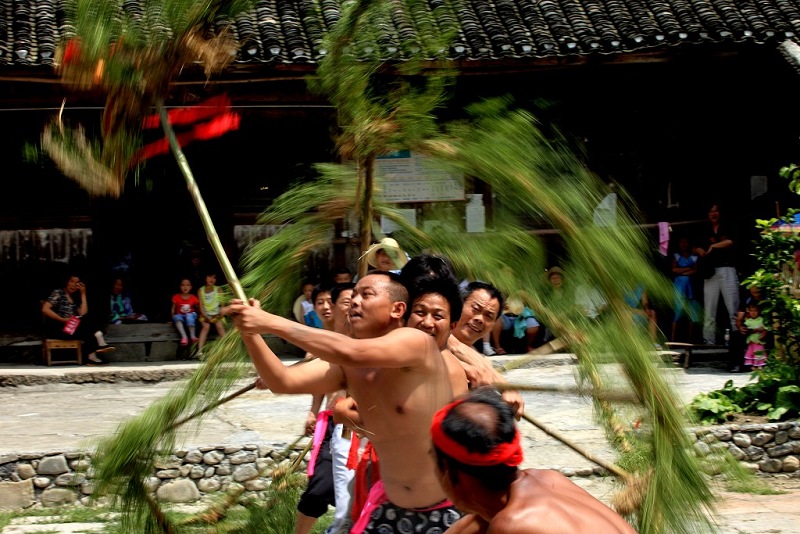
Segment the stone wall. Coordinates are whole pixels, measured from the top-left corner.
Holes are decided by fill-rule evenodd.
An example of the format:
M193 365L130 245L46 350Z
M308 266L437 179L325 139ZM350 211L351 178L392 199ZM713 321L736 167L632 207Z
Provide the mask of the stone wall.
M292 450L285 459L285 450L264 444L236 446L212 446L181 450L159 461L153 474L145 483L161 502L194 502L206 495L226 491L239 484L245 488L244 498L255 497L264 498L262 493L270 483L268 477L259 476L259 471L265 470L268 475L274 465L295 460L300 453ZM44 507L80 502L86 505L93 490L91 452L61 452L0 455L0 509L21 509L40 502ZM749 470L766 474L789 473L800 475L800 421L776 423L739 425L694 428L690 432L697 453L706 458L726 449ZM591 476L605 473L601 467L574 470L566 468L560 471L568 476ZM300 468L305 471L305 460Z
M262 493L269 484L269 478L258 474L263 470L267 476L278 463L294 461L301 453L292 450L286 459L285 450L264 445L220 446L178 450L172 455L157 462L154 473L146 482L147 489L155 493L160 502L194 502L206 495L226 491L239 484L245 488L244 497L264 497ZM87 504L94 487L90 452L62 452L0 455L0 510L21 509L39 503L45 506L80 503ZM305 470L305 459L299 469Z
M751 471L766 473L797 473L800 469L800 421L774 423L731 425L695 428L691 434L695 441L694 448L700 456L706 457L719 451L728 450L734 458Z

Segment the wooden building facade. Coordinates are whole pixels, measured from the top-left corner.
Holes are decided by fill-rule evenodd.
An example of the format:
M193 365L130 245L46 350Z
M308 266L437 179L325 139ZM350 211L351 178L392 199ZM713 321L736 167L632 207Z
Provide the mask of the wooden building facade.
M779 51L779 44L800 35L800 0L675 0L653 1L572 0L523 0L461 1L454 10L442 1L428 0L425 13L411 14L399 10L371 52L389 61L402 61L413 46L419 16L442 26L456 23L460 29L452 46L438 58L452 60L460 71L444 116L457 116L467 103L508 94L572 138L584 152L587 164L605 179L617 181L631 193L648 222L703 219L711 201L720 201L746 232L755 217L766 218L797 203L777 174L781 166L800 161L798 129L800 73ZM11 283L10 300L22 303L23 313L3 312L0 321L7 326L36 320L39 300L60 283L63 264L82 262L97 294L107 295L109 274L114 268L126 273L141 310L161 319L190 249L205 246L203 234L174 162L168 157L154 159L129 180L121 199L93 199L49 165L24 161L24 144L36 142L44 125L66 99L65 119L97 128L102 104L100 95L79 94L60 84L52 68L55 46L69 35L69 23L61 1L22 0L0 6L0 119L3 191L0 195L0 276ZM187 146L186 152L225 245L234 259L238 253L235 227L248 224L290 183L313 177L313 164L337 159L331 137L336 125L335 110L322 98L309 92L305 81L325 53L320 39L340 17L340 0L259 0L253 10L233 25L240 47L236 61L224 74L209 81L189 67L174 86L170 105L191 105L224 90L242 116L240 129L217 139ZM320 270L346 261L345 246L338 240ZM70 230L88 230L92 239L79 240ZM60 240L70 239L69 254L63 254ZM72 250L73 241L86 246Z

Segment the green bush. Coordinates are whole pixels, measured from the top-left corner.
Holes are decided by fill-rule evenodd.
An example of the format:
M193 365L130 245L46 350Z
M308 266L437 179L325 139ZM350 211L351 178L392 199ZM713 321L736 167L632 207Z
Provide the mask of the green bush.
M756 220L756 227L761 230L760 236L754 243L754 255L761 267L743 282L746 287L759 286L763 299L760 304L761 313L774 339L774 346L769 352L765 368L753 373L755 380L742 387L734 387L732 381L728 381L723 388L696 396L689 407L690 412L701 422L710 424L728 421L737 413L764 415L770 420L794 418L800 415L800 297L800 288L796 287L799 276L795 254L800 248L800 236L792 232L778 232L773 228L779 219ZM798 210L789 210L785 220L793 220Z

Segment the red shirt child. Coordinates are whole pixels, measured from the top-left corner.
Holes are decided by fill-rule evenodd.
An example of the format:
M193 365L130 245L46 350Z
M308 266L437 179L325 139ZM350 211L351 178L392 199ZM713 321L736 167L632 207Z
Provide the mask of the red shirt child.
M185 327L188 327L189 333L192 343L197 341L195 326L197 318L197 309L199 305L199 299L192 292L192 287L191 282L187 279L182 279L180 286L180 293L173 295L172 300L172 317L177 329L181 336L181 345L187 345L188 343Z

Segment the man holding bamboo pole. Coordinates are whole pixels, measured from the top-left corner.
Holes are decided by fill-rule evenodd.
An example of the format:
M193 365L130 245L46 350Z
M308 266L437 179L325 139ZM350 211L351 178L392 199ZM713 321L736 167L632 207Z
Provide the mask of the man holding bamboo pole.
M466 379L455 359L442 352L434 336L417 329L404 327L409 294L397 276L386 272L374 272L360 279L353 292L349 317L355 338L304 326L261 310L257 301L251 299L251 306L236 300L226 310L234 319L261 379L276 393L323 393L346 388L358 404L363 433L368 436L381 460L381 477L386 498L400 510L433 511L427 517L438 519L443 531L459 516L452 508L438 509L446 497L435 475L428 434L428 425L433 413L458 395L466 392ZM270 351L262 337L262 333L272 333L316 355L319 359L301 366L287 367Z

